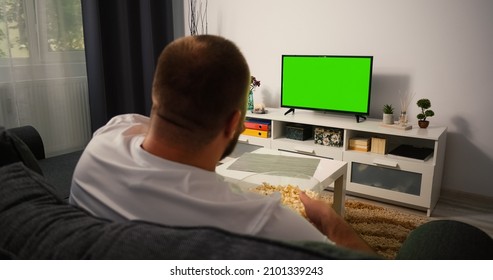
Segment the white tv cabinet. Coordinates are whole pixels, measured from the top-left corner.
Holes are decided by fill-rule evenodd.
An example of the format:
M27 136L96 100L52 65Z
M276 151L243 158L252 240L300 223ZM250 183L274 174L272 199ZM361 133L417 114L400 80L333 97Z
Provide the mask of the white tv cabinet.
M447 128L432 125L426 129L422 129L415 125L409 130L403 130L383 126L381 120L375 119L367 119L357 124L355 116L333 114L307 110L296 109L294 114L283 115L289 109L283 108L268 108L268 114L259 114L247 113L247 118L257 118L271 121L271 132L268 138L241 135L239 141L268 148L297 153L301 153L348 162L347 192L353 195L383 201L425 211L429 217L439 198L441 185L445 151ZM342 147L334 147L315 144L313 138L304 141L285 138L287 124L302 124L314 127L321 127L343 129L344 139ZM386 154L349 150L349 139L356 137L382 138L386 140ZM387 154L391 150L401 144L407 144L419 147L433 148L433 155L425 161L407 158L397 158Z

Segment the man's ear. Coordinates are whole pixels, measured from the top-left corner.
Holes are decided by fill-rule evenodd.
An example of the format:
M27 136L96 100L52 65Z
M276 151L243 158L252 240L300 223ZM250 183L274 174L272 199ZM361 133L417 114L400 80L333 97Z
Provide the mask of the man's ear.
M240 122L243 122L242 114L240 110L235 110L230 116L227 121L225 131L224 129L225 135L225 136L231 139L234 138L235 135L238 129L240 129Z

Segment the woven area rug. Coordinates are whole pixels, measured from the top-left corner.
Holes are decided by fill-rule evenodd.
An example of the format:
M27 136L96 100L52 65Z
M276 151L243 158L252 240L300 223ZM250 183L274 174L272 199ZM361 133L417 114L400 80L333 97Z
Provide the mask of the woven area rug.
M420 225L428 221L428 217L409 214L392 209L350 199L346 199L345 206L346 210L345 219L377 253L387 259L394 259L403 242L411 231ZM332 203L332 195L326 195L323 199L327 200L328 202Z

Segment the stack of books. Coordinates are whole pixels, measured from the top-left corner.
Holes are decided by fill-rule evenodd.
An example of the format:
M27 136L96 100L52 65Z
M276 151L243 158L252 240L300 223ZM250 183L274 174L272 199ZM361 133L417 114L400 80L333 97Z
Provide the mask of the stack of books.
M370 138L351 138L349 141L349 149L352 150L358 151L367 152L370 150L371 145Z
M270 136L271 125L271 121L262 119L247 118L244 123L245 127L245 131L242 133L243 135L259 137L264 138L269 138Z

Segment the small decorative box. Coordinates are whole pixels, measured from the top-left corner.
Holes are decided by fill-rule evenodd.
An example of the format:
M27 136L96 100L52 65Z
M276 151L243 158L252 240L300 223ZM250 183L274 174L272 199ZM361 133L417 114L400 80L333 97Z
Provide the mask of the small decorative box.
M371 142L370 138L362 137L357 137L349 139L349 150L361 151L362 152L367 152L369 151L371 146Z
M316 144L327 146L342 147L344 139L344 132L342 129L332 128L320 127L316 127L314 130L314 140Z
M385 154L386 152L386 139L382 138L371 137L371 152L379 154Z
M312 129L312 127L308 125L296 124L287 124L286 127L286 138L297 140L302 140L300 141L306 140L311 138L313 134Z

